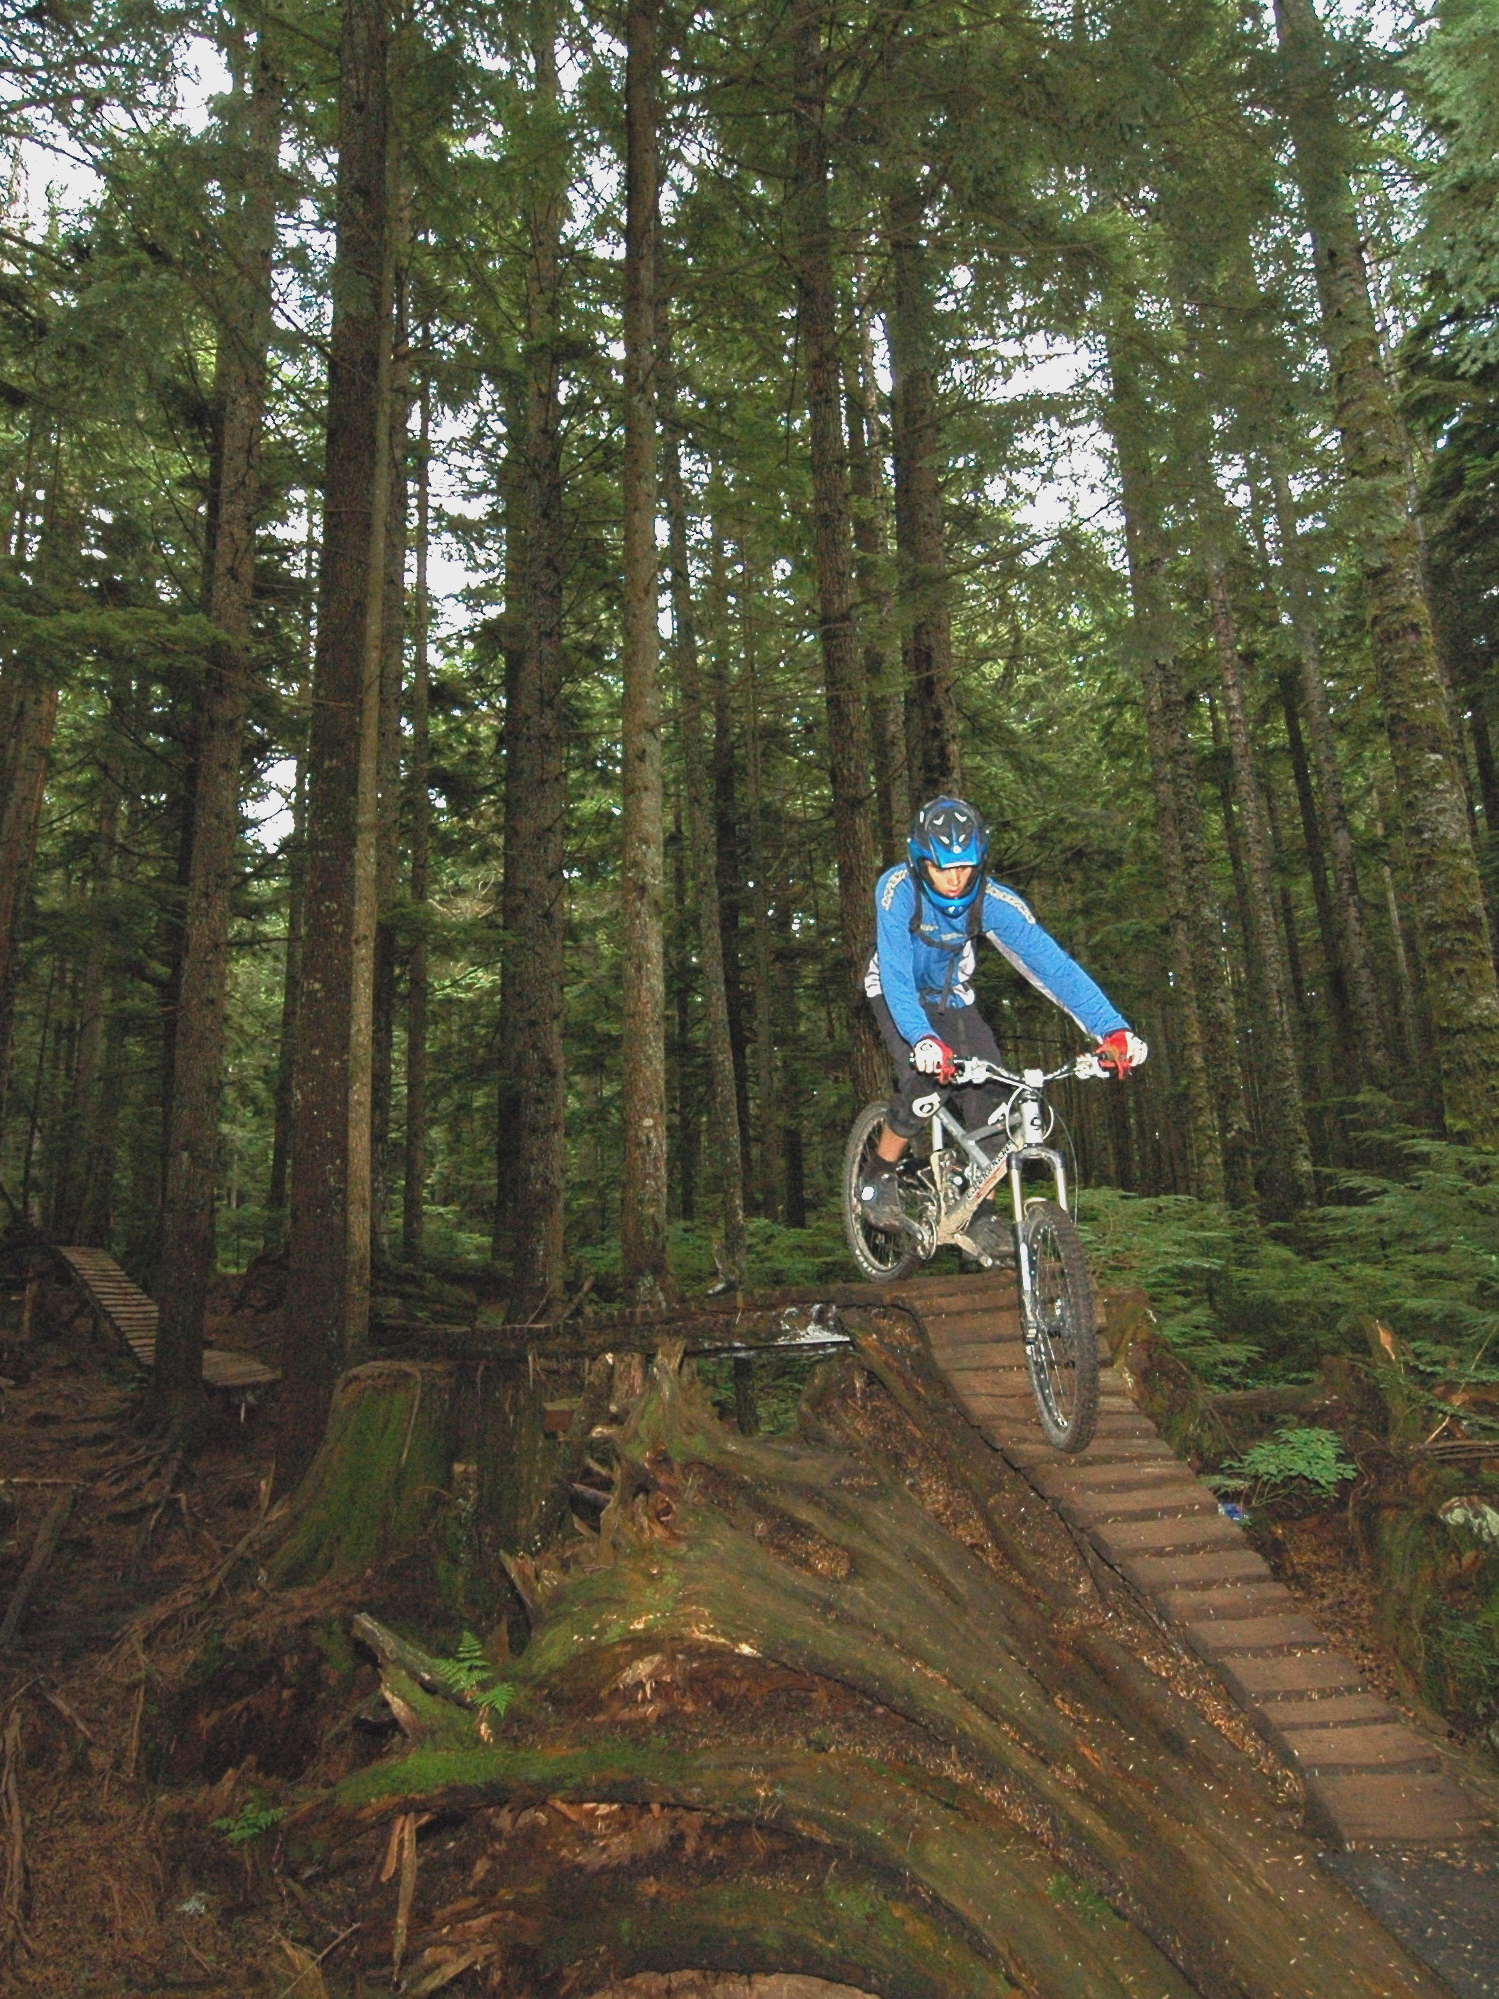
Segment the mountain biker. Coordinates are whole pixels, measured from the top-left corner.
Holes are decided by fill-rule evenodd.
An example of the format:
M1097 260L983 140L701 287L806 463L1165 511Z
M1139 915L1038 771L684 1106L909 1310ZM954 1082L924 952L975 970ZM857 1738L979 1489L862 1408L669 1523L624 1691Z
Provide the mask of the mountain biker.
M865 990L900 1074L877 1148L878 1160L860 1187L860 1209L871 1226L895 1232L902 1224L895 1169L921 1124L912 1107L918 1097L952 1078L955 1061L972 1055L998 1064L1001 1058L993 1033L976 1008L971 982L980 934L1098 1043L1097 1059L1121 1078L1146 1060L1148 1048L1090 976L1042 929L1021 897L983 872L988 850L988 831L978 811L961 799L942 795L923 806L911 822L907 862L886 870L875 887L877 941L866 971ZM998 1106L1000 1086L989 1084L965 1092L965 1120L970 1126L987 1120Z

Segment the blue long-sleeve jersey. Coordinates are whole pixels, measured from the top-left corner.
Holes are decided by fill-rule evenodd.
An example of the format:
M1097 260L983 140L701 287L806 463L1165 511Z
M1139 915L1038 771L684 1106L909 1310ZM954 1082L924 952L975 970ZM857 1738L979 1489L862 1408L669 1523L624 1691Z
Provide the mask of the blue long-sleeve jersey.
M910 1044L933 1032L922 1004L968 1006L975 1002L971 981L976 960L975 941L968 934L967 917L949 920L927 895L922 895L919 926L912 928L918 890L909 864L888 868L876 885L877 942L866 975L866 992L871 998L882 993L900 1033ZM1014 967L1096 1041L1128 1024L1099 986L1039 924L1021 896L991 878L985 878L980 931Z

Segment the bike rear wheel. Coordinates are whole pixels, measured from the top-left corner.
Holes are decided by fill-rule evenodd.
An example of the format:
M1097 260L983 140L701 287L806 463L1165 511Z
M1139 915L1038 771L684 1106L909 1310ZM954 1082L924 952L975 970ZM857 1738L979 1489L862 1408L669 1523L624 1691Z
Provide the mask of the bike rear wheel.
M1099 1361L1094 1292L1081 1239L1072 1218L1054 1200L1029 1201L1021 1228L1021 1274L1026 1360L1043 1432L1052 1447L1067 1453L1082 1451L1091 1440L1096 1423L1099 1391Z
M887 1106L882 1103L872 1103L859 1113L850 1131L844 1157L842 1180L842 1204L845 1233L851 1254L863 1277L875 1282L891 1281L905 1276L919 1260L910 1235L889 1233L872 1227L864 1218L860 1203L860 1189L875 1166L877 1144L883 1128Z

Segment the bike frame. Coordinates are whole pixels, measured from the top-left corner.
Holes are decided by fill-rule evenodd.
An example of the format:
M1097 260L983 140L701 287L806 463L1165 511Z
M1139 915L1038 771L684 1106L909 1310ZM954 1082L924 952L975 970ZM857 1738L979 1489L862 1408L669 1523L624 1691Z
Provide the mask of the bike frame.
M1045 1165L1052 1175L1057 1205L1068 1211L1067 1169L1059 1151L1045 1143L1049 1131L1043 1114L1045 1085L1068 1076L1101 1076L1106 1072L1092 1055L1083 1055L1052 1073L1030 1068L1018 1076L976 1057L957 1064L953 1081L914 1102L912 1111L930 1121L933 1182L937 1200L937 1217L930 1248L922 1248L925 1257L942 1245L953 1244L987 1265L993 1259L966 1234L975 1213L1005 1177L1009 1178L1018 1254L1025 1255L1020 1233L1025 1203L1023 1170L1027 1164ZM944 1089L994 1082L1010 1086L1012 1092L997 1120L971 1131L966 1129L944 1101ZM951 1138L981 1174L978 1181L955 1206L949 1207L947 1177L940 1158ZM1007 1139L996 1157L987 1153L979 1141L1003 1128ZM1028 1296L1027 1272L1022 1270L1022 1297ZM1019 1108L1018 1133L1012 1114Z

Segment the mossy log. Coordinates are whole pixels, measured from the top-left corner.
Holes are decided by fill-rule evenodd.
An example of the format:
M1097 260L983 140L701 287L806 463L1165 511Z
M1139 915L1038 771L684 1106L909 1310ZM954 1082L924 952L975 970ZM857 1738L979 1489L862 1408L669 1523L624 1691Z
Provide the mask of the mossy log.
M510 1666L508 1708L370 1624L361 1627L406 1740L302 1811L290 1837L333 1881L364 1882L405 1825L419 1864L403 1872L407 1974L412 1987L578 1992L647 1970L799 1971L898 1999L1021 1992L1065 1999L1320 1999L1325 1993L1435 1999L1441 1988L1316 1863L1277 1792L1189 1664L1124 1601L1102 1595L1058 1522L955 1417L918 1336L891 1316L818 1383L797 1439L772 1443L731 1432L669 1355L657 1360L641 1403L612 1437L615 1491L598 1524L538 1568L532 1643ZM362 1944L372 1965L392 1948L377 1909L361 1898Z

